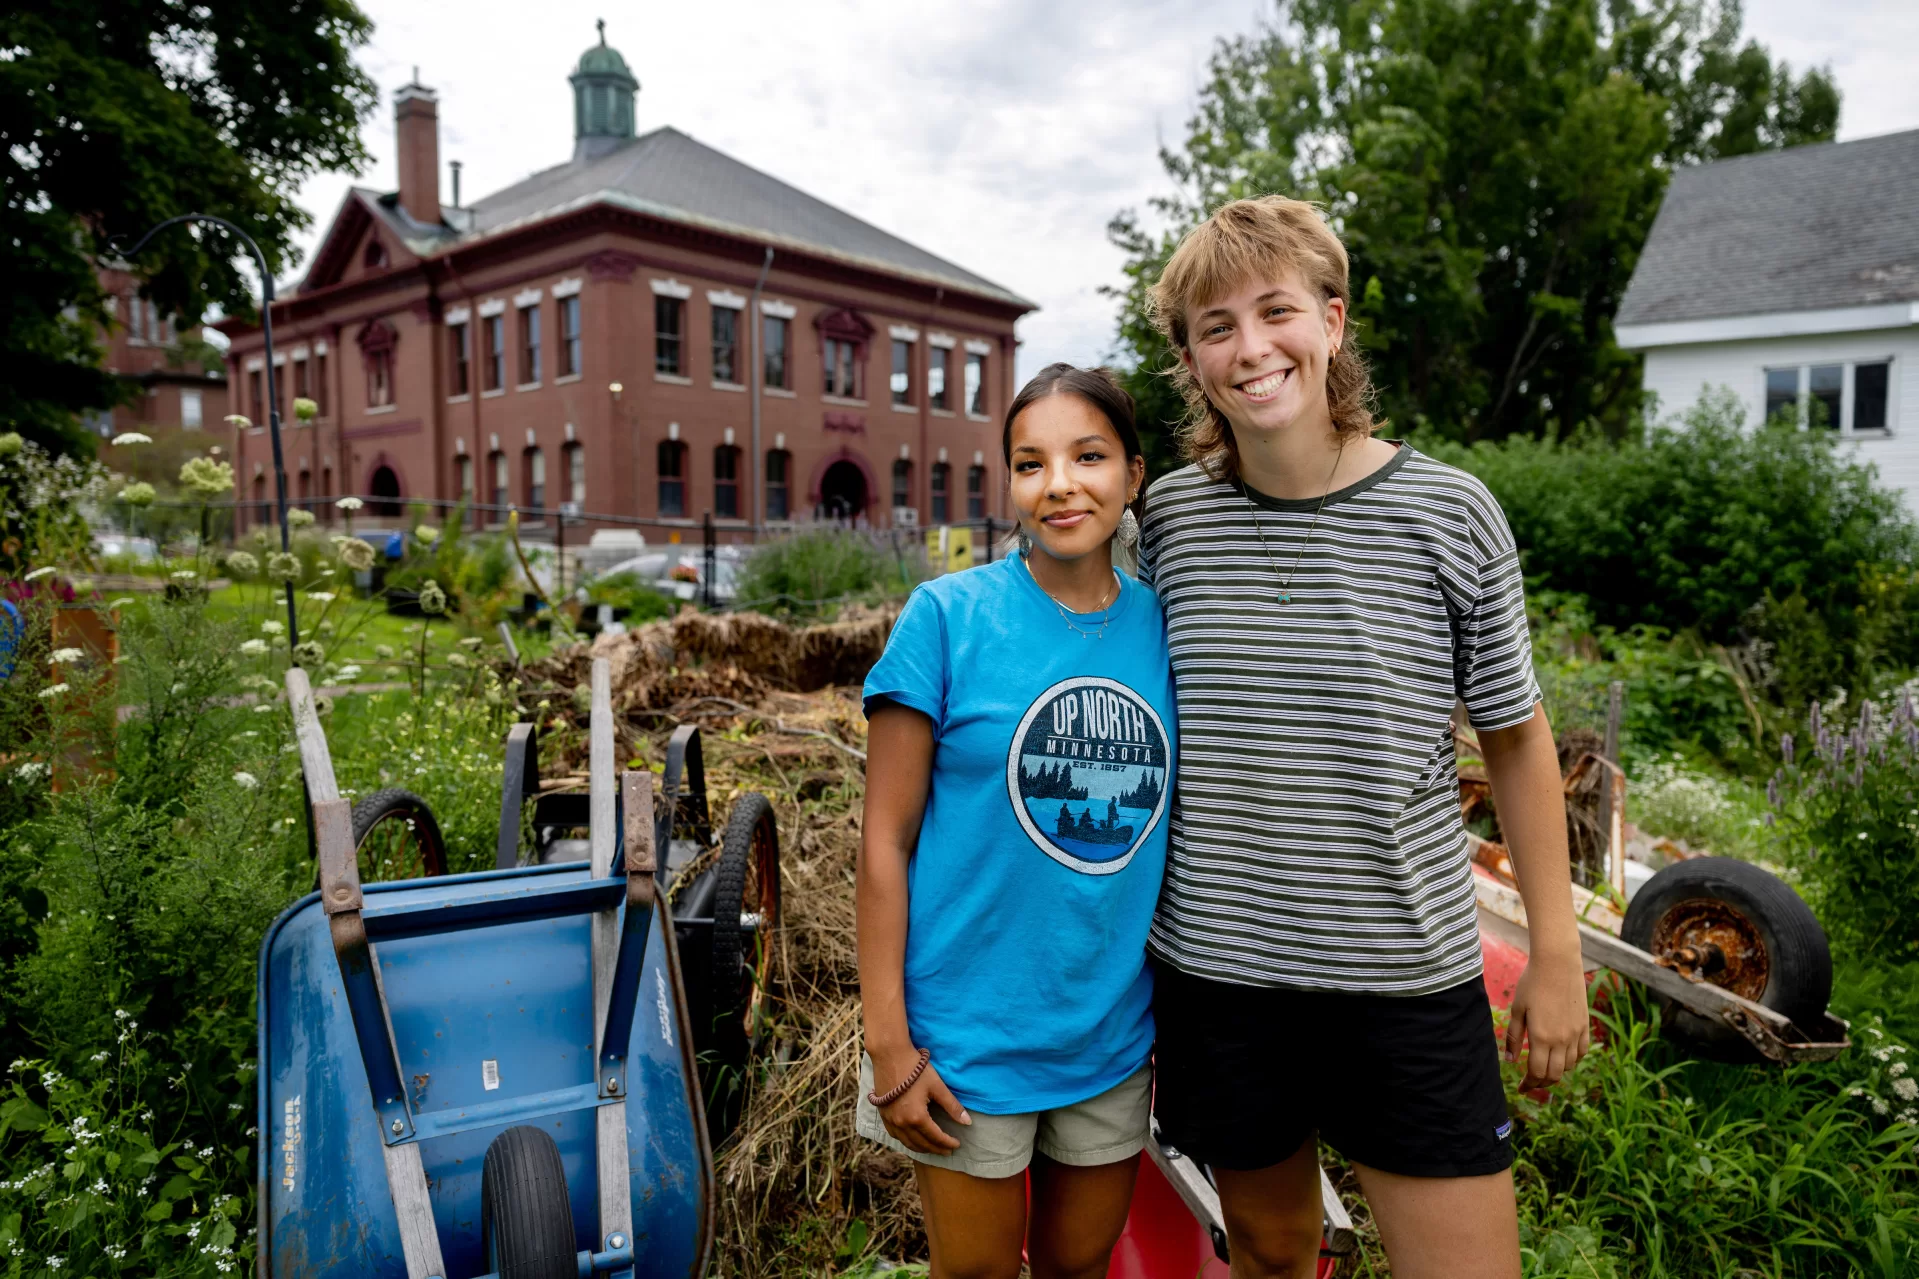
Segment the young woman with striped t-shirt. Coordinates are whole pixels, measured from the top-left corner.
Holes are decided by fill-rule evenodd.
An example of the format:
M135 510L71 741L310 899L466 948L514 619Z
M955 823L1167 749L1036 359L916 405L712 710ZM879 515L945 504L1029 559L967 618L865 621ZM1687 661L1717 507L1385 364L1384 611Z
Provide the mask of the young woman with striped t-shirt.
M1270 196L1228 204L1183 239L1152 292L1157 321L1182 360L1176 375L1189 402L1188 465L1154 485L1142 527L1141 570L1162 598L1177 689L1180 762L1166 880L1149 943L1156 969L1157 1111L1166 1141L1211 1166L1222 1201L1236 1277L1311 1275L1321 1225L1315 1134L1354 1162L1397 1278L1520 1275L1508 1121L1477 937L1475 898L1460 815L1450 719L1460 699L1477 730L1531 925L1531 960L1512 1003L1508 1058L1528 1039L1527 1086L1553 1083L1585 1050L1588 1022L1554 742L1534 681L1519 565L1503 512L1478 480L1373 433L1368 376L1348 333L1348 259L1315 206Z

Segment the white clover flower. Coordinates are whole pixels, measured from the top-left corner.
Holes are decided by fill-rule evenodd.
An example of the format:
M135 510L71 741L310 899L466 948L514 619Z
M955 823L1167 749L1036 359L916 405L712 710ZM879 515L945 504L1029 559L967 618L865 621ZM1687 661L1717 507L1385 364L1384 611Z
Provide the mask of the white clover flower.
M258 558L246 551L234 551L226 557L225 566L230 573L242 575L251 575L259 570Z
M126 446L153 443L152 437L140 432L126 432L112 438L111 444L115 446Z
M269 646L266 641L257 638L244 641L239 647L240 653L247 656L263 656L269 652Z
M374 651L377 658L381 660L392 660L395 656L395 650L389 645L382 644L376 646Z
M312 525L316 518L312 512L303 508L294 507L287 512L287 523L289 528L300 528Z
M38 696L43 699L51 699L70 691L70 686L65 681L41 689Z
M23 580L30 582L57 572L56 566L43 566L24 575Z
M118 500L130 506L137 507L151 506L158 496L153 485L143 482L135 482L120 491L117 495Z
M173 579L184 581L195 579L199 576L196 570L190 569L173 571L170 575Z
M48 1269L56 1271L62 1268L65 1263L63 1258L59 1256L49 1256L46 1262ZM120 442L116 439L115 443Z
M1909 1103L1919 1100L1919 1082L1910 1077L1901 1077L1894 1080L1891 1085L1893 1093L1901 1100Z
M1883 1116L1889 1113L1890 1107L1885 1100L1875 1095L1870 1098L1870 1106L1875 1114Z
M276 620L268 619L262 621L260 627L262 632L271 636L277 636L285 633L285 624Z
M95 1194L107 1194L109 1189L108 1184L104 1178L98 1178L93 1184L92 1189Z
M337 597L333 592L317 591L311 591L307 593L307 599L322 603L330 603Z
M236 785L245 790L255 790L259 785L259 780L252 774L245 771L236 771L232 779Z
M32 782L42 780L50 776L51 768L49 764L41 762L28 762L18 766L15 771L15 776L24 782Z
M52 662L58 664L66 664L81 661L85 654L81 648L64 647L53 650L49 658Z
M364 504L361 498L350 496L345 496L336 500L335 504L338 509L349 512L361 509Z
M1908 1071L1908 1067L1906 1063L1901 1061L1895 1061L1889 1068L1889 1074L1894 1077L1905 1075Z

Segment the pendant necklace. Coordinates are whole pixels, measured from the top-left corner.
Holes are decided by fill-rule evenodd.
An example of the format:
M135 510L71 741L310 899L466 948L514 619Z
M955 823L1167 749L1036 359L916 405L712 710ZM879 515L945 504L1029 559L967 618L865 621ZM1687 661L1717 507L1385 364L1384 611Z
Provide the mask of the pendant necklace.
M1067 610L1032 574L1029 562L1026 566L1029 577L1054 605L1066 627L1083 638L1103 640L1105 632L1111 620L1111 609L1121 591L1117 569L1113 571L1113 586L1111 594L1094 610L1087 611L1102 613L1099 622L1090 629L1081 626L1075 619L1079 615Z
M1346 442L1343 437L1324 491L1290 569L1281 580L1275 601L1280 605L1289 605L1292 601L1290 586L1295 577L1329 495ZM1259 508L1253 503L1242 476L1240 483L1242 494L1252 514L1254 525L1262 547L1276 577L1279 577L1279 567L1265 538Z

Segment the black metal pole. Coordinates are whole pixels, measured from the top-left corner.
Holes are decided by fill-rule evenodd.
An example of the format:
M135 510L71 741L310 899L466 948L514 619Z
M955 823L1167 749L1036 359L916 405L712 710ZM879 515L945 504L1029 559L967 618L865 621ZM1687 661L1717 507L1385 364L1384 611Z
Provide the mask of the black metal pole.
M703 547L702 590L704 604L710 609L717 604L714 579L716 571L716 529L711 509L705 512L703 520Z
M189 213L165 220L151 228L130 249L118 255L129 261L158 233L176 225L191 222L205 222L221 227L244 242L255 258L262 284L263 302L261 315L263 332L265 380L276 489L276 502L282 551L290 555L290 532L287 519L287 493L274 367L271 320L271 307L273 300L273 280L263 253L251 236L234 224L220 217L198 213ZM293 581L284 583L290 647L298 649L299 638Z

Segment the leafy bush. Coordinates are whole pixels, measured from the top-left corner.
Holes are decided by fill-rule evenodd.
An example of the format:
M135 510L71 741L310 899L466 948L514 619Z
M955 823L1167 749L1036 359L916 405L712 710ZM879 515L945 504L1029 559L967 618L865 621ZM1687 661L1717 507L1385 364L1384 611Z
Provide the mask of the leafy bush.
M1528 578L1539 587L1586 596L1596 622L1618 629L1650 624L1674 632L1695 627L1708 641L1735 639L1754 606L1800 595L1833 637L1849 641L1856 633L1868 566L1911 565L1919 541L1897 493L1876 484L1873 469L1837 451L1828 433L1773 426L1744 430L1742 409L1727 395L1706 398L1680 419L1650 429L1643 442L1613 443L1591 434L1564 441L1523 438L1465 446L1430 437L1417 440L1420 447L1486 482L1508 515Z
M660 592L648 586L635 574L629 571L598 577L586 586L586 602L590 605L604 605L628 611L624 620L629 626L673 615L675 603Z
M756 547L743 565L736 587L741 606L773 614L814 615L832 612L841 602L903 594L924 577L920 553L914 546L884 546L862 533L822 529L793 535Z
M1627 817L1646 833L1685 841L1690 847L1723 856L1756 858L1769 847L1764 819L1767 811L1764 796L1754 784L1692 767L1677 754L1651 761L1633 774L1627 802Z
M1919 723L1910 691L1902 692L1890 714L1867 701L1849 732L1831 726L1817 703L1813 704L1806 758L1798 760L1791 739L1781 744L1785 762L1768 789L1782 809L1786 850L1797 878L1833 940L1860 957L1897 965L1919 961Z

